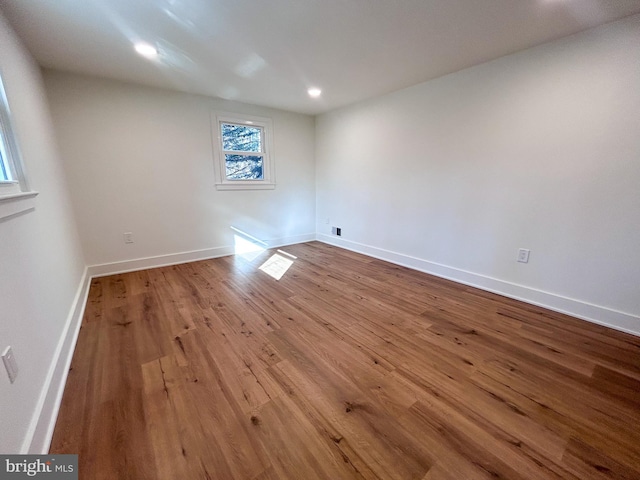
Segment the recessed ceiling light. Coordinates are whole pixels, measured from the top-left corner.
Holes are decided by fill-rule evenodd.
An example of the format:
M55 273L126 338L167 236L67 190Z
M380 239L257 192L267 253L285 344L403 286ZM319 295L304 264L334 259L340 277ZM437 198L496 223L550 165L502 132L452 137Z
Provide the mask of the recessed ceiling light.
M322 92L320 89L316 88L309 88L308 91L309 96L313 97L311 98L316 98L320 96Z
M134 47L139 54L144 56L148 58L152 58L157 56L158 52L157 48L147 43L137 43Z

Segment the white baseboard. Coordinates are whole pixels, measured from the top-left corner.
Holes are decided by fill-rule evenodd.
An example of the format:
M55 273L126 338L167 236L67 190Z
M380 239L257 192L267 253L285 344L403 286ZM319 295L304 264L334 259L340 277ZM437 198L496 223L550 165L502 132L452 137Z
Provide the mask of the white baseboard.
M274 239L267 241L268 248L276 248L300 243L304 243L316 240L316 233L307 234L285 237Z
M233 246L222 246L213 248L156 256L124 261L94 265L88 267L89 274L91 278L161 267L233 255L235 251ZM306 242L315 240L316 236L315 233L278 238L259 242L266 248L275 248L293 244Z
M88 266L89 274L92 278L135 271L197 261L225 256L233 254L233 247L229 246L183 252L172 254L148 257L117 262L94 265Z
M69 314L62 333L60 337L34 415L21 449L21 453L42 454L48 453L54 430L66 382L86 304L91 279L88 274L89 269L85 268L77 291L70 309Z
M635 335L640 337L640 317L635 315L544 291L440 264L398 253L324 234L317 233L317 240L322 242L386 261L484 290L579 318L594 323Z

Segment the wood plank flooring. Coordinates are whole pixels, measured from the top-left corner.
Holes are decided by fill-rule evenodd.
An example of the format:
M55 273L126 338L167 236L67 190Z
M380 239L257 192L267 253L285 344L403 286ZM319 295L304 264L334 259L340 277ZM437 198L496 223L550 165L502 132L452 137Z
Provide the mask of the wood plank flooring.
M224 480L399 479L446 480L485 479L640 479L640 338L319 243L315 242L282 248L296 259L279 281L258 268L274 254L289 257L269 250L252 259L235 256L94 279L50 452L79 454L80 479L219 479Z

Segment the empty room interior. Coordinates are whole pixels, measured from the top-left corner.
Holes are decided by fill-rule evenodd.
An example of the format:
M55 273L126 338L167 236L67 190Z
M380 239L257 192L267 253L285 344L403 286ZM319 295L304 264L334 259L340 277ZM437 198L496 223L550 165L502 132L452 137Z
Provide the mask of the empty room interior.
M403 0L243 1L211 0L0 0L0 454L77 455L80 479L422 479L639 479L640 475L640 0Z

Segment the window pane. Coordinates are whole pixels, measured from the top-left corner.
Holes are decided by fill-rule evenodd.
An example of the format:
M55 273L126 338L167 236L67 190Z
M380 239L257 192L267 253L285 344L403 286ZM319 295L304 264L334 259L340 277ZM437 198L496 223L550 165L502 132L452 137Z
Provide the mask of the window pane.
M7 181L11 180L6 162L8 160L6 155L3 142L4 142L2 135L3 132L0 129L0 181Z
M226 174L226 178L229 180L263 180L263 156L257 156L225 154Z
M4 160L2 157L2 153L0 150L0 181L5 181L9 180L9 179L4 162Z
M262 152L261 128L241 125L222 123L221 125L223 150L254 152Z

